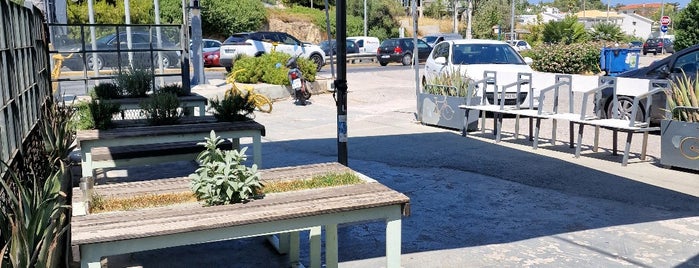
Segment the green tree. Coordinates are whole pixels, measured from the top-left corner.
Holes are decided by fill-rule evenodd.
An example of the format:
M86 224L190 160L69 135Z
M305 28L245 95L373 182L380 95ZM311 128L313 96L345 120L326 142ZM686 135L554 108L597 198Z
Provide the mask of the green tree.
M501 32L508 32L510 27L510 5L508 5L509 1L505 0L492 0L490 1L480 2L478 8L474 11L472 23L473 35L476 38L495 39L499 36L493 31L493 26L500 26Z
M551 21L544 25L543 34L543 41L546 43L562 43L567 44L580 43L588 40L589 36L585 30L583 24L578 22L576 16L566 16L562 21Z
M259 0L201 0L200 3L202 7L202 31L212 36L222 36L227 37L234 33L248 31L259 31L267 20L267 16L266 9Z
M674 24L675 36L674 49L677 51L699 43L699 20L696 19L699 17L699 0L692 0L678 15L676 20L672 23Z
M122 24L126 22L124 1L119 1L113 2L96 0L93 5L95 23L100 24ZM130 3L130 19L132 24L154 24L154 16L153 12L154 8L152 0L132 0ZM78 2L68 1L67 11L68 23L71 24L88 23L88 8L87 1L83 0Z
M405 11L398 1L392 0L372 0L367 2L367 6L368 14L367 19L368 35L377 37L381 40L393 37L398 37L399 33L398 32L400 26L396 18L404 14ZM364 17L364 0L347 0L347 14L363 19Z
M625 37L621 30L619 26L613 23L609 22L601 22L594 25L590 31L590 36L592 40L599 41L608 41L617 42L621 41L625 39Z
M427 5L427 6L424 10L424 15L428 17L439 19L447 13L447 7L444 1L442 0L437 0Z

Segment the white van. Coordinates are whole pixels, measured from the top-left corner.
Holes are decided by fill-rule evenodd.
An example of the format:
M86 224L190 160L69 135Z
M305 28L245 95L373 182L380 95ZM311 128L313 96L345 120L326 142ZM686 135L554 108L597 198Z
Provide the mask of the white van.
M347 37L347 40L351 40L356 42L359 47L359 52L362 53L376 53L376 52L380 45L380 41L377 37L361 36L356 36L352 37Z

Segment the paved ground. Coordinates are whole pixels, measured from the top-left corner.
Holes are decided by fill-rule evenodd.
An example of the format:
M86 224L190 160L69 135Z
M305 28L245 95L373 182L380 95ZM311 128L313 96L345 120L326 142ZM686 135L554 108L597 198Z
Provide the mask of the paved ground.
M581 158L573 158L573 152L564 141L567 137L561 133L558 145L543 144L539 150L532 150L529 142L508 135L503 142L495 144L489 133L463 137L456 131L421 125L415 119L416 106L413 71L407 69L398 71L352 74L348 77L350 93L348 102L349 166L411 197L412 216L403 219L403 267L699 267L699 173L659 167L659 135L650 136L649 160L640 161L635 154L626 168L620 165L621 156L611 156L609 133L603 132L602 151L595 153L586 147ZM263 140L263 168L337 161L335 105L331 94L313 95L311 106L294 106L289 98L275 102L273 114L257 114L257 120L267 127L267 135ZM275 255L262 238L247 239L168 249L110 257L107 262L113 267L284 267L284 256ZM377 223L360 223L341 227L339 237L341 267L382 267L384 251L384 232ZM153 177L189 174L194 168L190 162L152 167L110 171L107 176ZM220 89L198 89L205 96L220 95ZM506 119L504 132L512 133L513 119ZM543 135L550 138L550 123L544 123ZM637 143L631 152L641 152ZM567 134L565 124L560 131Z

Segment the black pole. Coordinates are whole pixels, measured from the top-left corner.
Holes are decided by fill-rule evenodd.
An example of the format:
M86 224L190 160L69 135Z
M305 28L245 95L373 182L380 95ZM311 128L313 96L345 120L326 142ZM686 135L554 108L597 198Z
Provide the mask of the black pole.
M337 78L334 82L337 95L336 101L337 111L337 125L338 131L337 135L338 147L338 162L348 167L347 136L347 103L346 56L346 15L346 0L336 0L336 30L337 58Z

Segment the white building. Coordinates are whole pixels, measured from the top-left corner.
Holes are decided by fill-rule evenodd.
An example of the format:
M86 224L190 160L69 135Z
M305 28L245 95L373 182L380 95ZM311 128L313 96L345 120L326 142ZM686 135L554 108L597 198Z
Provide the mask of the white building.
M653 21L651 19L644 17L640 15L631 13L632 14L619 14L623 16L623 20L619 26L624 33L630 35L645 39L651 37Z

